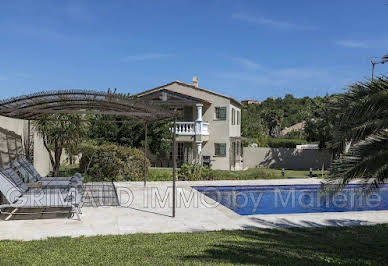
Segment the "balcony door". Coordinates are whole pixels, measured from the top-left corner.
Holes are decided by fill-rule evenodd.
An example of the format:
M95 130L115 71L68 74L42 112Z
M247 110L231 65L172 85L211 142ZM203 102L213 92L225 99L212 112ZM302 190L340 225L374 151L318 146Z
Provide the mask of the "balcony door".
M185 106L183 112L183 119L185 122L189 122L193 121L193 107L191 106Z

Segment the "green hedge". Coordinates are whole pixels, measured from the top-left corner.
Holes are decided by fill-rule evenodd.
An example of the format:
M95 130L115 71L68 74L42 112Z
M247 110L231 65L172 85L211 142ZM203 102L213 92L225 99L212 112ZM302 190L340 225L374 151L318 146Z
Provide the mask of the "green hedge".
M296 145L305 144L309 143L305 140L299 139L293 139L275 138L269 138L268 141L268 147L275 148L296 148Z
M111 144L95 145L91 143L86 144L82 144L81 149L82 157L80 161L80 170L85 173L91 176L92 181L125 181L129 180L131 181L142 180L144 175L144 160L146 160L146 166L147 172L150 165L149 160L144 158L144 153L137 149Z
M264 135L260 134L255 138L244 138L243 141L243 146L246 147L254 143L255 143L260 147L281 148L295 148L297 144L298 145L302 144L306 144L308 143L306 140L297 138L274 138Z

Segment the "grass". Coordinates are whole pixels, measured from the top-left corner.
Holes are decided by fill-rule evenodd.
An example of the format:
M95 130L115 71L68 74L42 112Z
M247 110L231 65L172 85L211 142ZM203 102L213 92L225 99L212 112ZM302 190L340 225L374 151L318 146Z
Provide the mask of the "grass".
M388 242L388 225L377 225L375 226L310 228L274 229L235 231L226 231L195 233L143 234L70 238L52 238L45 240L25 242L15 241L0 241L0 265L6 265L109 265L148 264L163 265L232 264L291 265L332 265L336 264L353 265L385 265L388 260L388 253L386 249Z
M309 178L309 171L297 170L285 170L285 176L283 177L280 169L254 168L242 171L213 170L215 180L243 180L266 179L271 179L294 178ZM172 168L150 168L148 179L150 181L163 181L172 180ZM321 177L322 172L317 170L312 172L314 176ZM324 177L327 173L325 170Z

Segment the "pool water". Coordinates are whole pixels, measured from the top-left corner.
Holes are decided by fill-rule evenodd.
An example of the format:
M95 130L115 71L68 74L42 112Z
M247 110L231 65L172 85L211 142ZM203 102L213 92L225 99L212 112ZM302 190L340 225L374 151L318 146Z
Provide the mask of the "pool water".
M210 186L192 187L240 215L271 214L310 213L333 212L361 211L376 210L388 210L388 185L383 185L378 191L366 193L360 185L349 185L342 191L336 194L328 194L322 192L319 185L286 185L282 186Z

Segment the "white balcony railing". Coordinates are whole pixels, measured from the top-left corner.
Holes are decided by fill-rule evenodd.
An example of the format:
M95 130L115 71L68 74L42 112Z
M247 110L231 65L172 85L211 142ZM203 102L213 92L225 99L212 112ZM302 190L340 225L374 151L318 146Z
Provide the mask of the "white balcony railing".
M196 135L196 131L198 135L209 135L209 123L201 122L177 122L176 125L176 134L179 135L183 135L192 136ZM196 128L196 127L199 127L197 131ZM173 129L172 127L171 130Z
M177 122L176 125L176 133L179 135L195 135L195 123L193 122Z

